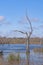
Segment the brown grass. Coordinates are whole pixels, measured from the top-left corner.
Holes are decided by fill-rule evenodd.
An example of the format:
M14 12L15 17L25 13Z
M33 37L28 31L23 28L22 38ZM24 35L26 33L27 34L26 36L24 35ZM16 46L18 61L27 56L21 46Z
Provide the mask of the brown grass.
M2 37L4 38L0 38L0 44L18 44L16 43L22 44L26 44L27 42L26 38L10 38ZM39 39L41 38L35 37L37 38L31 38L30 40L30 44L40 44L41 39L42 40L41 44L43 44L43 38Z

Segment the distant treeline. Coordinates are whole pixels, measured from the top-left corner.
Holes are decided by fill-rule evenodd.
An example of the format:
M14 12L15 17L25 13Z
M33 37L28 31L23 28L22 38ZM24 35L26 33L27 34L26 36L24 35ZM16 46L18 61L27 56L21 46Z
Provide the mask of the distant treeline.
M27 39L25 38L12 38L0 37L0 44L15 44L20 43L18 44L22 43L20 44L26 44L27 43ZM40 38L36 37L34 38L30 38L30 44L43 44L43 38Z

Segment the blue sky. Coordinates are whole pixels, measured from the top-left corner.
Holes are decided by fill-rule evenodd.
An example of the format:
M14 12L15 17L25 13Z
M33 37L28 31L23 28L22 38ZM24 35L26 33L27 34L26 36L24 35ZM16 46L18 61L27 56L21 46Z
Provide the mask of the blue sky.
M14 33L13 30L17 30L26 31L31 30L27 27L29 27L29 23L27 21L25 15L26 17L26 8L28 12L28 17L29 17L32 24L33 30L33 32L32 37L36 37L35 36L39 37L43 37L43 33L42 35L43 31L43 0L0 0L0 36L8 36L6 37L11 36L9 37L21 36L21 34L19 33Z

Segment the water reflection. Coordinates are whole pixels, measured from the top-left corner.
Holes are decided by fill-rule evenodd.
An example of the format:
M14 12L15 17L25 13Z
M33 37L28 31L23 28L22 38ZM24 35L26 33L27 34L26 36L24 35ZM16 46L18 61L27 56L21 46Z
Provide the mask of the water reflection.
M4 48L3 48L3 52L8 52L8 51L11 52L11 53L4 53L3 57L4 57L4 62L5 64L4 65L8 65L8 61L7 61L7 58L9 54L11 54L12 53L16 55L18 53L18 51L21 51L19 52L20 54L19 54L20 55L19 65L27 65L26 46L25 45L20 46L20 45L17 46L15 45L15 46L14 45L11 45L10 47L7 45L7 46L4 46ZM39 46L40 48L38 48L38 45L37 48L34 47L34 48L32 46L30 46L30 53L29 53L29 65L43 65L43 52L39 51L39 50L42 50L43 48L42 49L40 45ZM14 50L14 49L20 49L20 48L25 50ZM6 47L7 49L12 49L13 48L13 50L6 50ZM16 63L14 62L15 65L18 65L16 64L17 62ZM0 49L3 47L1 46ZM36 50L38 50L36 51ZM37 48L38 48L38 49Z

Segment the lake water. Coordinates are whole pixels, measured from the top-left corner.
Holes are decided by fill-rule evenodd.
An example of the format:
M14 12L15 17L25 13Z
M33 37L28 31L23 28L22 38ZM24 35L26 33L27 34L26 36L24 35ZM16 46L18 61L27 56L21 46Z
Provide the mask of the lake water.
M16 53L20 52L20 56L22 59L26 59L26 52L25 54L26 50L26 44L0 44L0 52L2 50L5 58L6 57L7 57L9 53ZM34 65L43 65L43 53L39 53L39 52L36 53L32 50L35 48L43 48L43 45L37 44L39 45L35 44L31 44L30 46L29 44L30 50L30 56L29 54L30 63L33 62L34 62ZM30 65L32 65L31 63Z

